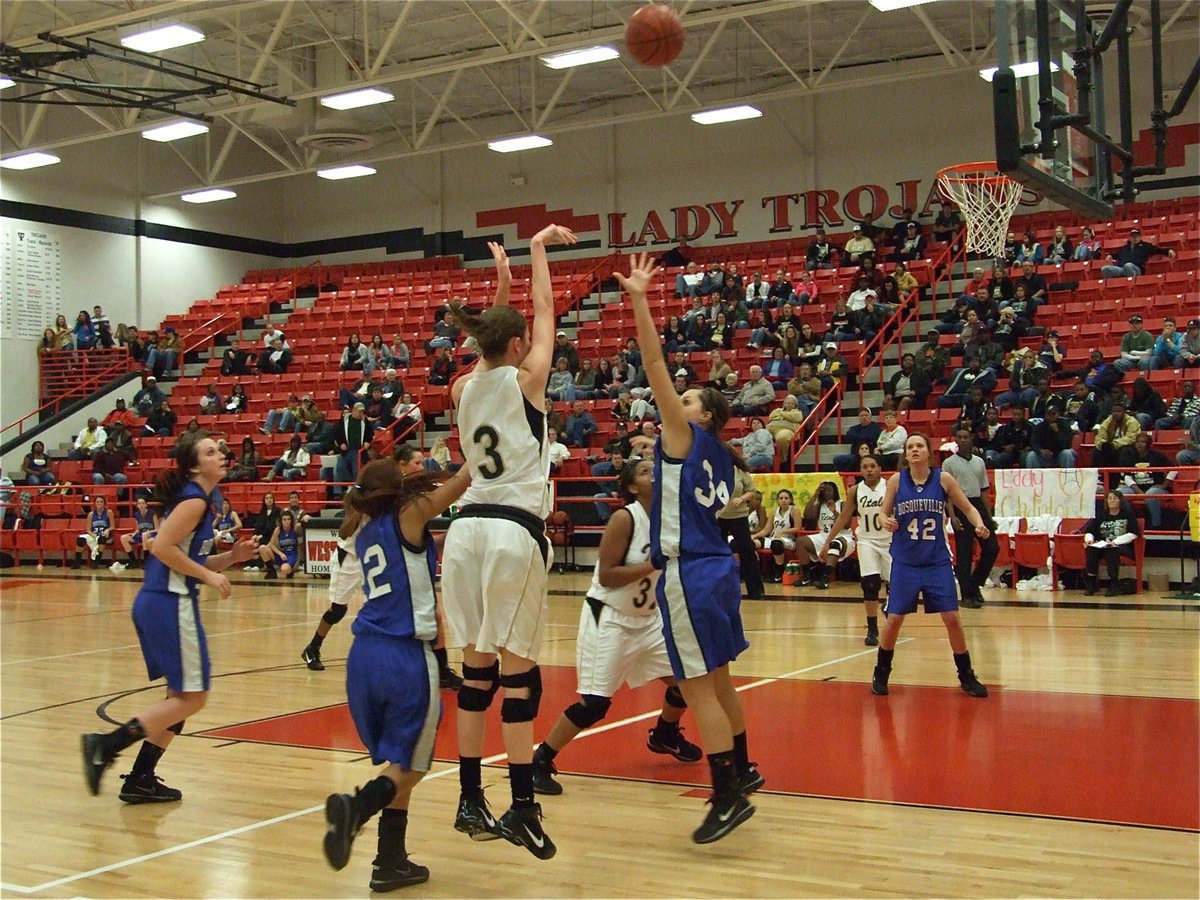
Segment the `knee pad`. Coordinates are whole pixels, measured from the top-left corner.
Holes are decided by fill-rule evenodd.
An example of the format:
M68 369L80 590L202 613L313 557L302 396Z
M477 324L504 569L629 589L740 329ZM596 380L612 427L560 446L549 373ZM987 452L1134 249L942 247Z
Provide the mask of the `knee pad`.
M330 605L329 609L323 614L322 619L325 623L332 627L342 620L347 613L347 606L343 604L335 604Z
M535 718L539 709L542 692L540 669L536 665L525 673L500 676L500 684L506 689L528 689L529 697L520 698L505 696L502 705L501 716L502 722L510 723L529 722Z
M182 734L186 720L182 720L170 726L166 729L176 735Z
M864 600L878 601L880 595L882 584L882 580L880 575L871 575L863 576L862 581Z
M840 536L828 545L828 553L839 558L844 556L848 547L847 542Z
M775 539L770 541L770 549L773 554L778 555L782 555L785 549L782 540Z
M575 726L581 729L589 728L601 721L606 716L611 704L611 699L595 695L586 695L581 695L581 700L567 709L564 714Z
M487 710L500 686L499 663L497 662L488 667L473 667L464 664L463 669L464 684L458 689L458 707L465 711L482 712ZM478 688L468 684L471 681L486 682L489 686L485 688Z
M670 706L677 709L687 709L687 704L680 690L677 685L670 685L665 692L665 702Z

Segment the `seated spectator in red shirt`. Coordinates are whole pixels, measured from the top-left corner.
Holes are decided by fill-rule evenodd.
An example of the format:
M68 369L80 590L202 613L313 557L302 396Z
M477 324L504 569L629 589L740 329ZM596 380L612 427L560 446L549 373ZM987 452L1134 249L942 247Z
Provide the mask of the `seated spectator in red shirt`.
M115 400L115 407L107 414L102 423L106 429L114 423L119 421L127 428L133 428L136 422L136 417L132 411L128 410L126 402L122 397Z

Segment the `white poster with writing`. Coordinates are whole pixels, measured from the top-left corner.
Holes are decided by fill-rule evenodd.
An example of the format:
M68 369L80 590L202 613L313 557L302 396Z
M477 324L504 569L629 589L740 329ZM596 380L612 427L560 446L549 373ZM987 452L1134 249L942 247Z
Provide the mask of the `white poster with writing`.
M6 338L33 339L40 338L45 328L51 326L62 309L62 249L59 237L48 232L9 227L0 232L0 264L3 280L0 301L0 332Z
M996 498L994 516L1029 517L1051 515L1067 518L1090 518L1094 515L1098 481L1098 470L1093 468L1061 469L1007 469L994 471Z

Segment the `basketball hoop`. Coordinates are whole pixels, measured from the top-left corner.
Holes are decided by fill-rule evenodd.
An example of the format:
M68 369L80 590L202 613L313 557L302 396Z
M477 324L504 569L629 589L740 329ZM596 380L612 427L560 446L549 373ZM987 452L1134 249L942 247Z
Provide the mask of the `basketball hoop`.
M995 162L966 163L945 167L938 172L937 182L943 194L955 203L963 213L967 226L966 245L967 251L982 253L995 258L1003 256L1008 224L1019 202L1024 186L998 171Z

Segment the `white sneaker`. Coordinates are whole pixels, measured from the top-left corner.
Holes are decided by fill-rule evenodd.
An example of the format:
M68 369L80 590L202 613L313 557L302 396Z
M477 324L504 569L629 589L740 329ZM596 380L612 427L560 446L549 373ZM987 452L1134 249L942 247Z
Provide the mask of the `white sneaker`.
M112 564L109 568L115 573L123 572L127 567L126 565L118 561Z

